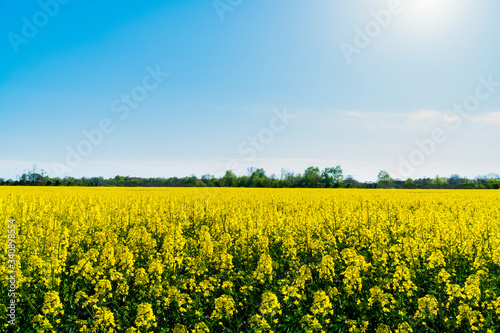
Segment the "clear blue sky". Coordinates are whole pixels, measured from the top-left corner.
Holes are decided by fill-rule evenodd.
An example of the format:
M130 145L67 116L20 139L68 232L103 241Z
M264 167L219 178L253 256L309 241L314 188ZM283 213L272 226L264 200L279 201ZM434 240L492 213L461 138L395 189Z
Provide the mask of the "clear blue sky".
M345 175L352 175L360 180L375 180L379 170L385 169L394 177L448 176L454 173L470 177L491 172L500 173L500 85L486 81L500 82L500 2L491 0L401 0L399 4L382 0L338 1L257 0L227 1L66 1L0 1L0 177L12 179L35 163L53 176L155 176L222 175L228 167L241 174L250 166L265 168L268 174L279 173L282 167L300 173L309 165L324 167L341 165ZM455 104L468 106L463 115L448 113ZM84 130L95 134L92 143L84 134ZM280 121L277 114L294 115ZM128 107L125 98L135 93ZM105 133L99 127L104 122Z

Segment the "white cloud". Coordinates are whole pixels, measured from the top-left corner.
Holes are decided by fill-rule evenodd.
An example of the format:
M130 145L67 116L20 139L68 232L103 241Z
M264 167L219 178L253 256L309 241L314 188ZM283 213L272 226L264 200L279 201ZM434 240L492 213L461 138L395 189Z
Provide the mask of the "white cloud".
M414 113L408 115L409 118L416 121L423 120L438 120L442 119L443 116L442 112L438 111L428 110L421 110L423 111L418 111Z
M481 126L499 126L500 124L500 111L495 111L497 112L491 112L485 115L479 116L471 116L470 121L477 124Z
M421 131L430 130L434 128L441 127L447 128L452 124L459 121L460 115L456 114L449 114L445 117L446 113L440 111L430 110L420 110L410 113L369 112L349 111L345 111L341 113L348 117L354 118L352 121L360 124L366 128L371 130L394 129L404 131ZM464 124L468 122L480 127L490 126L500 126L500 111L474 115L467 119L463 119Z
M365 127L372 130L389 129L395 129L404 131L413 130L424 130L432 128L438 125L438 124L443 118L443 113L439 111L429 110L422 110L411 113L400 113L378 112L369 112L349 111L343 112L346 116L360 120Z

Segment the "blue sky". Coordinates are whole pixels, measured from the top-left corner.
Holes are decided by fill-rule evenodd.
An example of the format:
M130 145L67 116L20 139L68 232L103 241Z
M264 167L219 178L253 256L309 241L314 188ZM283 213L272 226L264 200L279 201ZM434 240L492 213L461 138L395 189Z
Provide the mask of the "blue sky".
M22 2L0 1L0 177L13 179L35 163L52 176L111 176L118 175L165 177L209 174L222 175L228 167L243 175L248 166L264 167L268 174L279 173L283 167L298 173L312 165L322 168L341 164L345 174L361 180L375 180L379 169L387 170L394 178L448 176L454 173L470 177L491 172L500 173L498 148L500 130L500 41L498 36L500 3L490 0L422 0L298 1L294 0L148 1L93 1L44 0Z

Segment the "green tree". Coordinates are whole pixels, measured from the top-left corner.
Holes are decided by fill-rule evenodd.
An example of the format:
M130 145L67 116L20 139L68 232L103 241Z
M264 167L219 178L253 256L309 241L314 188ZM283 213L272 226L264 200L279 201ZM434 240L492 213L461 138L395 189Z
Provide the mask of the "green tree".
M303 177L305 186L310 187L318 187L320 186L321 176L319 168L311 166L306 169Z
M265 173L265 170L261 168L257 168L259 169L251 169L254 170L251 175L249 181L252 187L268 187L270 183Z
M500 180L492 179L491 179L488 181L487 188L492 189L500 189Z
M329 187L333 185L337 187L338 186L340 185L343 180L343 172L340 166L336 166L336 167L327 168L326 167L322 173L322 180L325 184L326 187Z
M343 184L346 188L353 187L357 187L359 183L352 175L349 175L344 179Z
M227 170L221 181L221 185L225 187L228 187L235 186L237 178L233 171L231 170Z
M446 179L443 177L439 177L439 175L435 175L437 176L432 180L431 184L435 185L439 187L445 184L446 184Z
M378 174L377 179L378 185L384 187L388 187L391 183L393 181L391 177L387 171L381 170Z
M410 178L408 178L405 182L405 186L403 187L408 188L415 188L416 186L415 182Z

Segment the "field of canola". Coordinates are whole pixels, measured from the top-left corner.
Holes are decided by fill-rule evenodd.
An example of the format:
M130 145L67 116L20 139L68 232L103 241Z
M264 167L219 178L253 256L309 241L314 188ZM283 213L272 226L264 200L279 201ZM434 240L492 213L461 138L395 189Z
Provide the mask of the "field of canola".
M247 189L159 189L0 187L1 253L0 331L5 332L383 332L500 332L500 191ZM8 235L9 219L15 219L16 268L16 326L9 326Z

